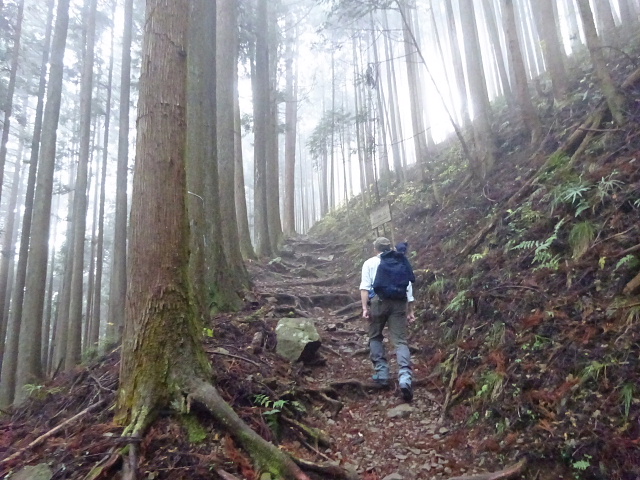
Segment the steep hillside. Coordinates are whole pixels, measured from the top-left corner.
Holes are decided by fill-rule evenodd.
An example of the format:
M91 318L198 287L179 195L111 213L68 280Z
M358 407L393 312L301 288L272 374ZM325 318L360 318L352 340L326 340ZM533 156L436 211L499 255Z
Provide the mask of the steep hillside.
M392 203L396 241L407 240L414 268L420 273L417 283L419 316L413 327L413 341L430 359L431 379L444 397L446 417L456 425L456 435L451 437L452 449L468 443L479 455L511 457L516 451L529 457L541 472L560 464L575 478L631 479L640 477L640 300L637 276L640 270L640 132L640 88L636 74L626 81L629 108L626 128L616 128L602 115L606 110L587 70L578 74L570 103L546 109L547 135L542 145L530 152L507 116L496 117L495 127L500 133L500 161L485 182L470 180L456 147L441 151L429 162L445 200L436 205L429 186L410 183L380 199ZM359 246L366 250L373 236L359 199L317 224L312 233L322 238L357 240L353 249L354 274L365 257L359 254ZM635 67L621 58L614 73L621 85Z
M434 153L428 163L443 200L437 204L431 185L408 183L385 193L381 200L392 203L395 241L407 240L416 275L417 320L410 328L415 394L411 405L402 402L396 382L384 389L372 383L365 321L361 316L358 287L361 263L371 254L372 233L361 198L323 219L307 237L287 239L277 258L246 262L254 284L242 311L209 318L203 331L203 342L219 394L250 428L291 456L305 473L291 478L367 480L632 479L640 478L640 300L638 284L640 265L640 128L640 74L628 57L621 54L614 73L629 98L628 125L614 128L589 71L579 71L571 100L560 106L539 101L548 130L543 143L532 148L507 111L496 112L494 128L499 137L500 160L486 181L473 180L454 140ZM251 453L238 448L238 431L224 426L190 398L162 413L142 439L127 437L112 418L118 389L119 347L43 385L31 385L28 402L0 416L0 477L54 479L275 479L252 462ZM315 356L290 362L277 353L279 322L291 317L315 324L321 345Z

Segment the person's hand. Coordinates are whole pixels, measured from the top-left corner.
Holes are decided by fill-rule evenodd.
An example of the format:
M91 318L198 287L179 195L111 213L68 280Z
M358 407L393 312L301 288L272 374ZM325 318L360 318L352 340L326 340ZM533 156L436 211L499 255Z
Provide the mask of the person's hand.
M363 315L362 313L363 318L368 319L370 318L370 312L368 308L367 307L363 307Z
M407 318L409 323L413 323L416 319L415 314L413 311L411 311L407 313Z

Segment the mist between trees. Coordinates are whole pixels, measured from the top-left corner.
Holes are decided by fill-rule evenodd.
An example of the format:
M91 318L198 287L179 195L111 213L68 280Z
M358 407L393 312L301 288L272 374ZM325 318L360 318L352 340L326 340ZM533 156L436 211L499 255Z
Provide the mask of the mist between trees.
M276 255L283 238L308 231L314 222L336 208L356 208L351 200L360 195L362 200L353 215L365 215L391 186L409 181L433 186L434 201L441 201L434 178L451 168L466 168L471 178L500 181L492 168L496 156L495 113L507 109L529 143L540 142L545 133L538 111L572 98L567 72L586 60L593 64L594 76L616 123L625 122L621 96L605 67L609 51L621 48L636 29L640 7L638 0L525 0L265 1L178 2L190 11L186 27L159 22L145 36L154 3L129 0L5 0L0 3L0 97L3 101L0 164L2 256L0 270L0 406L23 400L30 386L121 339L125 328L127 283L139 289L127 260L145 250L148 261L161 260L168 247L189 253L188 274L199 313L238 309L249 280L243 261ZM457 164L442 160L444 150L457 152ZM169 52L164 60L153 57L159 43ZM179 123L182 131L173 136L176 125L162 124L163 119ZM185 212L173 209L184 198ZM183 236L163 236L174 228ZM148 67L146 85L138 81ZM188 245L180 243L188 230Z

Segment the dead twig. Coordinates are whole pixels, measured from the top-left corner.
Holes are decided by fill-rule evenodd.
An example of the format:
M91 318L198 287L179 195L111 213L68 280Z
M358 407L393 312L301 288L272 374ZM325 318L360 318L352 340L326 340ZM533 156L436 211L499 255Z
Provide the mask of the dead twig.
M452 394L453 386L457 377L457 373L459 361L459 356L460 348L457 348L454 355L453 364L446 395L442 406L441 413L439 420L439 423L443 423L450 403Z
M261 367L261 365L254 361L250 359L229 353L216 350L206 350L208 354L209 353L218 355L225 356L241 360L254 365L257 367Z
M1 460L0 461L0 465L10 462L21 455L28 450L40 444L53 435L54 435L62 429L96 409L104 404L105 400L101 400L85 409L37 438L13 454Z

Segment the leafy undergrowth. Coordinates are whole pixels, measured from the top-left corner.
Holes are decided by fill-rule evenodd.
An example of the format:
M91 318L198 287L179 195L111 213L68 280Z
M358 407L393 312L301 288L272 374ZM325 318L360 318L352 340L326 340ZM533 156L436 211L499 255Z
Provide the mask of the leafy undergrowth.
M214 318L204 331L204 341L221 394L254 430L298 457L314 461L330 459L356 464L361 478L378 480L411 465L403 478L446 478L442 461L450 454L449 474L473 472L473 466L500 467L525 455L530 461L524 479L634 479L640 477L640 296L626 286L640 271L640 151L638 87L630 91L629 125L621 129L608 125L598 130L577 160L554 152L602 100L583 71L574 85L572 99L555 109L540 106L548 132L536 155L521 146L526 139L506 113L496 115L500 153L491 177L484 183L468 180L464 161L454 143L435 152L430 166L444 200L437 204L431 187L410 182L383 195L392 205L395 241L408 240L410 258L416 271L417 322L412 325L411 344L418 347L415 353L417 384L414 419L388 419L383 412L399 401L392 391L371 395L344 393L333 400L345 402L344 411L330 415L310 398L317 382L328 383L346 374L362 379L370 374L366 358L354 355L365 340L364 329L354 318L339 321L325 308L305 306L317 292L304 279L315 277L314 268L286 265L290 261L285 254L267 264L249 263L254 282L263 287L239 314ZM48 462L56 478L85 478L99 464L105 469L99 478L118 478L122 428L112 423L117 384L119 353L117 349L95 362L57 377L53 383L32 387L32 398L0 419L0 477L25 465ZM188 416L165 411L137 447L139 478L180 479L217 478L215 470L233 472L238 478L257 479L248 458L210 417L194 408ZM372 235L361 199L355 199L320 222L311 232L317 243L331 245L326 257L340 256L334 270L323 274L343 282L323 287L326 297L348 301L357 286L361 262L370 254ZM325 367L291 367L274 353L276 320L303 307L324 318L329 348ZM335 444L322 450L301 440L295 429L280 421L282 414L331 431ZM520 202L507 204L547 159L546 166ZM52 434L53 427L94 405L99 406ZM620 60L615 71L619 83L634 67ZM443 411L446 428L436 423ZM14 460L2 461L15 452L21 452ZM471 240L491 223L484 236ZM307 259L324 262L325 254ZM51 435L30 447L30 443L47 434Z

